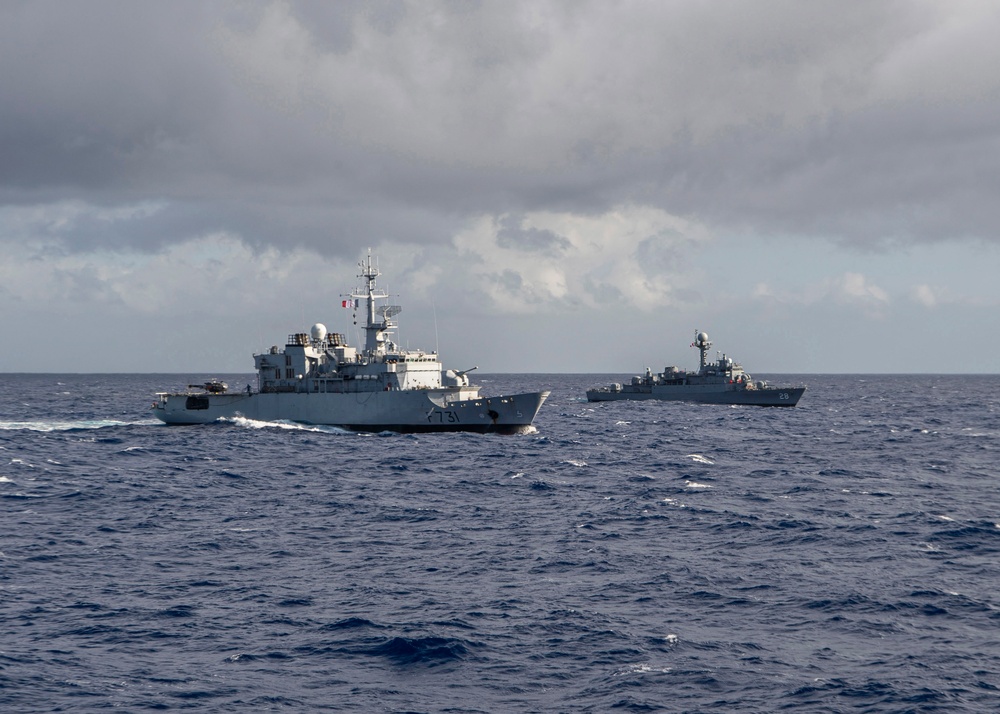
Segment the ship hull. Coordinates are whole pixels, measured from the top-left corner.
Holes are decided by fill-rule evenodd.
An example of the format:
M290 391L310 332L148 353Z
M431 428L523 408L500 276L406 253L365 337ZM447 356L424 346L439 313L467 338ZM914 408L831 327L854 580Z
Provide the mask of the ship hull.
M623 385L621 390L612 390L605 388L587 390L587 400L593 402L631 400L646 400L679 401L712 404L795 407L805 390L805 387L751 389L721 389L712 386L680 385L661 386Z
M212 423L221 419L244 418L260 421L284 421L314 425L328 425L356 431L434 432L467 431L486 433L517 433L529 426L548 395L548 391L515 395L457 400L442 392L422 391L402 391L335 393L289 393L161 394L152 407L154 415L167 424L183 425Z

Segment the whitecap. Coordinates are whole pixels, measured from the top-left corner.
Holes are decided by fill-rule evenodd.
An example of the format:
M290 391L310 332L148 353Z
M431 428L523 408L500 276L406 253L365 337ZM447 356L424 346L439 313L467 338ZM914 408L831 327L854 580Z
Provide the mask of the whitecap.
M0 476L0 483L13 483L13 480L10 479L5 476Z
M588 465L586 461L573 459L570 459L563 462L574 466L580 467L584 467Z
M79 421L20 421L0 422L0 430L8 430L12 431L23 430L44 432L61 431L80 429L96 429L142 423L159 423L158 421L144 422L129 422L114 420L81 420Z
M710 465L714 465L713 461L700 454L688 454L687 457L693 459L691 460L697 463L701 463Z
M632 666L626 669L616 672L614 676L620 676L632 674L650 674L669 673L672 669L669 667L654 667L648 664L643 663Z
M687 488L698 489L705 489L712 488L711 485L690 481L686 481L685 484Z

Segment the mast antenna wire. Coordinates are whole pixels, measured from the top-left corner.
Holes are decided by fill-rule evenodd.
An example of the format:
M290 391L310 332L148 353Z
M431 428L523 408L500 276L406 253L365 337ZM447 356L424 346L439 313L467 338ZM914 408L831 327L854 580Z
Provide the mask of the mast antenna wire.
M440 355L439 343L438 326L437 318L436 313L436 305L434 300L432 297L432 311L434 320L435 338L435 354Z

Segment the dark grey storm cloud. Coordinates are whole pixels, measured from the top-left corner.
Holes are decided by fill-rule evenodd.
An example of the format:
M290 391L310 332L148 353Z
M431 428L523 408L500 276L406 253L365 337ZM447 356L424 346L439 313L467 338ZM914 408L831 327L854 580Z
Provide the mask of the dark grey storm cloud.
M51 233L72 248L119 247L150 250L216 230L236 234L249 244L354 251L359 235L424 244L444 241L472 217L544 210L596 214L622 203L645 204L722 229L810 236L862 244L998 237L1000 97L991 40L1000 26L998 11L978 3L826 2L687 3L409 3L35 2L0 4L0 204L16 207L74 201L109 208L153 202L161 209L111 225L83 219ZM505 224L503 241L530 239ZM537 234L548 249L558 248L558 236Z
M506 216L501 221L497 233L497 243L500 247L551 255L556 255L570 247L570 242L565 238L550 230L539 229L531 227L523 227L516 216Z

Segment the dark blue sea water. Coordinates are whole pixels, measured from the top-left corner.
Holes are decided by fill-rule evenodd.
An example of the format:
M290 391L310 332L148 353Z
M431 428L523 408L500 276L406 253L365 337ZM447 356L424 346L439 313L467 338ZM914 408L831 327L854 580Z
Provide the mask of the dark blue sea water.
M521 436L353 434L334 429L246 423L167 428L146 415L154 391L185 386L189 375L0 375L0 712L125 710L440 712L983 712L1000 708L1000 376L807 376L809 390L795 410L639 402L587 404L582 390L620 375L484 375L479 380L490 395L550 387L554 392L536 419L537 432Z

